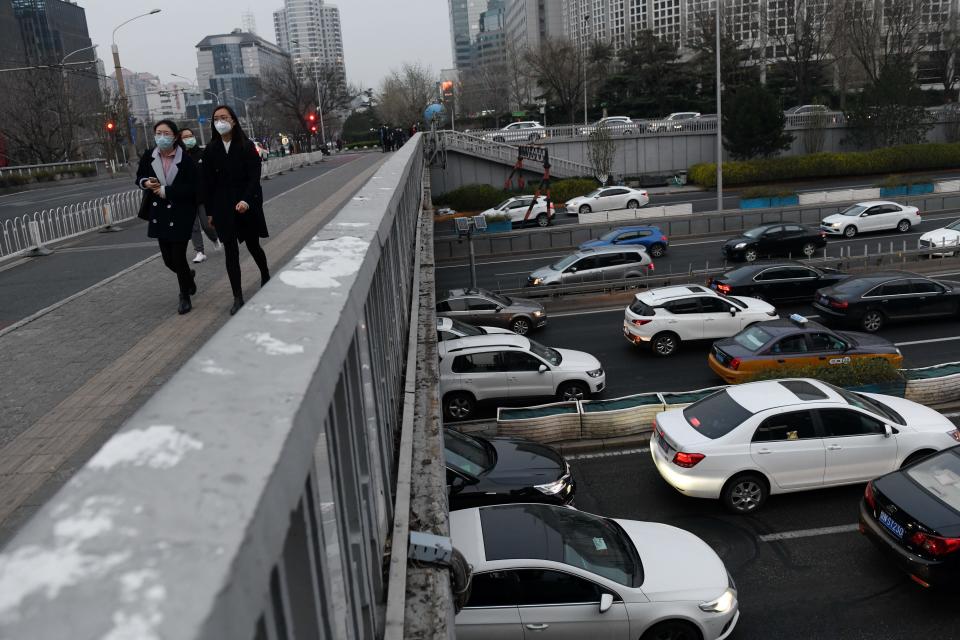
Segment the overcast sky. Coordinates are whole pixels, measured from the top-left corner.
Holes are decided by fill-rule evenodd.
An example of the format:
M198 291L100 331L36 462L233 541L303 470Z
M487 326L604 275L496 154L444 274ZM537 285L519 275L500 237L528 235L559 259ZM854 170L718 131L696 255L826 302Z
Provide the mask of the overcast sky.
M175 73L195 79L197 62L195 45L206 35L226 33L241 26L241 14L249 9L255 16L258 36L276 43L272 12L283 5L283 0L77 0L78 4L85 9L90 35L110 75L113 66L110 48L112 30L124 20L158 7L161 13L134 21L116 33L122 66L137 72L152 72L165 82L176 81L170 74ZM341 0L324 3L339 6L348 82L377 89L383 77L392 69L407 61L419 61L436 72L452 66L447 0Z

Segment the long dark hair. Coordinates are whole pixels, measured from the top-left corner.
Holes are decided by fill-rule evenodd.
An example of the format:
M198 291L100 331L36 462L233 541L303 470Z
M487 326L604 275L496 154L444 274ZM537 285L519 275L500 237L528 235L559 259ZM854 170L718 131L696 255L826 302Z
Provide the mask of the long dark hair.
M153 129L156 134L156 128L161 125L167 125L172 131L174 138L174 147L180 146L183 149L182 141L180 139L180 131L176 123L169 119L163 119L155 122Z
M221 136L214 125L213 116L217 111L222 109L227 110L234 122L232 132L232 139L239 140L240 144L244 144L248 139L240 124L240 121L235 112L229 105L222 104L215 107L211 112L211 124L212 136L211 141L221 141Z

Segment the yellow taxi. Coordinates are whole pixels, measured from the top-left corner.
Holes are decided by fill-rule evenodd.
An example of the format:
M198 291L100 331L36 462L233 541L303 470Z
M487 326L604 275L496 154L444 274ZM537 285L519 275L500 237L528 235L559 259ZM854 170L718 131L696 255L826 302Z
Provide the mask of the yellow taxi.
M871 359L880 358L888 360L897 368L901 365L903 356L897 347L889 341L872 334L834 331L795 313L790 318L759 323L748 327L733 337L715 341L707 360L711 369L727 383L734 384L746 381L762 371L781 368L788 377L792 368L823 365L844 366L858 359Z

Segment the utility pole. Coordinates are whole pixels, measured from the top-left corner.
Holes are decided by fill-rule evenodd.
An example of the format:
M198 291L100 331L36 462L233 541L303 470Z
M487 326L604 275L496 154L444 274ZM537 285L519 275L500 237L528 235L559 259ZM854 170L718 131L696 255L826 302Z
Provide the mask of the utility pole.
M130 121L129 108L123 78L118 49L116 42L116 33L120 28L129 23L140 18L159 13L161 9L153 9L147 13L141 14L127 20L114 28L112 36L112 44L111 48L115 67L115 77L117 84L120 101L121 117L128 133L125 146L129 149L126 153L125 161L134 158L136 154L133 143L133 133Z
M717 0L716 5L715 27L716 33L716 97L717 119L716 153L717 157L716 165L717 169L717 211L723 211L723 181L722 164L723 160L722 129L722 102L721 79L721 37L720 32L721 22L720 18L721 6L721 0Z
M583 78L584 100L584 125L588 125L588 102L587 93L588 91L586 69L587 45L587 30L589 25L590 15L584 14L581 48L581 63Z

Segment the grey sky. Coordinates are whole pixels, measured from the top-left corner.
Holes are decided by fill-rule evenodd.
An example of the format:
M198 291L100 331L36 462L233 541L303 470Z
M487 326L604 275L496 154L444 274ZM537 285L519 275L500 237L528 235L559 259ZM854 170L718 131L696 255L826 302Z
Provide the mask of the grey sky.
M255 14L258 35L275 43L272 11L282 6L282 0L77 0L85 10L91 37L110 74L113 66L110 49L112 29L125 20L158 7L163 12L130 23L116 33L122 66L134 71L155 73L165 82L177 80L170 73L195 78L197 60L195 46L205 35L227 33L241 25L241 14L248 10ZM348 82L377 89L381 80L389 71L406 61L419 61L436 71L452 66L447 0L340 0L328 3L340 8Z

